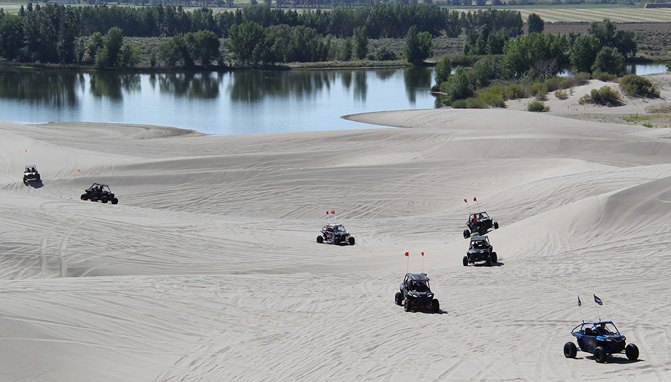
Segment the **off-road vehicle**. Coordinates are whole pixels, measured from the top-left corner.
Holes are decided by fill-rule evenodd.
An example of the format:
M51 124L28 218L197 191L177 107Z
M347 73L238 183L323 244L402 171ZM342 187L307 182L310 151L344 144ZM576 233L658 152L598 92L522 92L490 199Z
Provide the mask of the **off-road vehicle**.
M486 212L482 211L482 212L471 213L466 223L468 228L463 231L464 238L469 238L473 234L483 235L487 233L492 229L499 229L499 223L491 218Z
M578 346L572 341L565 343L564 348L564 356L567 358L575 358L579 347L581 351L593 354L595 361L599 363L604 363L609 355L624 352L627 358L631 361L637 360L639 355L639 351L636 345L632 343L626 344L626 337L622 335L612 321L599 321L595 322L583 322L575 327L571 333L577 340Z
M94 183L88 188L85 191L80 198L85 201L88 200L93 202L100 201L103 203L111 202L113 204L118 204L118 198L116 198L114 193L110 190L109 186L105 184Z
M436 313L440 313L440 308L439 301L434 298L434 294L430 289L429 282L429 278L426 273L407 273L404 278L399 287L399 291L395 295L395 303L400 306L404 306L406 312L419 309L428 309Z
M487 266L490 266L497 263L498 260L496 252L493 251L493 246L491 245L487 236L472 236L466 256L463 257L463 266L467 266L476 262L484 261Z
M27 165L24 170L23 179L23 183L27 186L33 184L41 184L41 177L35 165Z
M321 228L321 233L316 239L317 243L329 243L339 245L344 244L355 245L355 238L349 234L342 224L328 224Z

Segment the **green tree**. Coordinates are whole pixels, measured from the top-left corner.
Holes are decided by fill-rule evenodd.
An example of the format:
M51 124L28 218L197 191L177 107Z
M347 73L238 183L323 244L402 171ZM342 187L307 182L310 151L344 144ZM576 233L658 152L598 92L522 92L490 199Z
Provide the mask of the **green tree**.
M111 27L103 39L103 47L97 52L95 62L97 68L112 68L118 66L119 62L121 48L123 43L123 33L121 29L117 27Z
M342 61L347 61L351 60L352 56L353 48L353 44L351 39L347 38L342 42L342 46L339 52L339 59Z
M12 60L18 57L21 48L24 35L23 34L23 25L21 17L9 14L4 14L0 19L0 55L8 60Z
M253 22L249 22L238 25L232 25L229 30L230 41L229 41L231 50L239 61L246 63L250 63L255 64L259 62L263 53L260 49L254 50L258 46L263 46L264 37L264 29L259 23Z
M139 47L133 44L127 44L129 43L123 45L120 51L119 62L121 66L126 67L131 67L135 66L139 63L140 59L140 51Z
M504 48L503 67L508 77L519 78L528 75L535 77L547 77L555 75L568 67L569 63L568 51L569 51L567 39L563 36L551 34L536 33L520 36L510 41Z
M609 47L604 47L596 56L592 69L593 72L602 72L614 74L621 77L625 72L625 63L624 56L618 52L615 48Z
M450 59L446 56L438 61L435 68L435 82L437 86L439 86L446 81L447 81L452 72L452 68Z
M571 67L576 72L581 72L590 73L596 57L600 49L599 42L594 36L588 35L580 35L575 41L571 47L570 54Z
M366 29L365 27L354 27L353 42L355 55L357 59L361 59L365 58L368 52L368 39Z
M192 34L191 42L192 56L200 60L201 64L206 66L210 64L212 60L216 60L219 56L220 42L214 32L206 30L202 30Z
M432 41L430 33L426 32L418 32L416 26L412 26L408 31L405 47L405 54L407 61L415 65L421 65L425 59L431 56L432 52Z
M538 15L535 13L531 13L528 17L527 21L528 29L528 33L540 33L544 31L544 22L542 18Z

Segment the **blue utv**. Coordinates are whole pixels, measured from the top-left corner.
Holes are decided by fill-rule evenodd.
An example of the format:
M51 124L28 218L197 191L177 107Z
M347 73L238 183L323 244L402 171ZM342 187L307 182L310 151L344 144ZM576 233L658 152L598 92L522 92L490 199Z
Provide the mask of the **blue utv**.
M577 339L577 343L580 350L592 354L597 363L605 363L607 356L624 351L627 358L631 361L637 360L640 352L634 343L626 344L626 337L622 335L612 321L599 321L597 322L583 322L575 327L571 333ZM566 358L575 358L577 353L577 348L574 342L567 342L564 346L564 354Z

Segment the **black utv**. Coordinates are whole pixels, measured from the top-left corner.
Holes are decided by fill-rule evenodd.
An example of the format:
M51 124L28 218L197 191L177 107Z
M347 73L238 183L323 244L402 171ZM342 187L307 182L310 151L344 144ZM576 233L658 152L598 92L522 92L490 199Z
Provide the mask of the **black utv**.
M24 170L23 179L23 183L27 186L33 184L41 184L41 177L35 165L27 165Z
M320 236L319 234L316 239L317 243L329 243L339 245L344 244L355 245L355 238L349 234L342 224L327 224L326 226L322 227Z
M491 245L487 236L472 236L467 254L467 255L463 257L463 266L467 266L476 262L484 261L487 266L490 266L497 263L497 254L493 250L493 246Z
M440 312L439 300L435 299L429 285L429 279L426 273L407 273L399 287L400 291L395 294L395 303L400 306L404 306L406 312L419 309L428 309L436 313Z
M94 183L88 188L85 191L80 198L85 201L88 200L93 202L100 201L103 203L111 202L113 204L118 204L118 198L116 198L114 193L110 190L109 186L105 184Z
M483 211L470 214L466 224L468 228L463 231L463 235L465 239L470 237L472 233L473 234L484 235L489 232L492 228L496 230L499 226L498 222L493 220L487 213Z

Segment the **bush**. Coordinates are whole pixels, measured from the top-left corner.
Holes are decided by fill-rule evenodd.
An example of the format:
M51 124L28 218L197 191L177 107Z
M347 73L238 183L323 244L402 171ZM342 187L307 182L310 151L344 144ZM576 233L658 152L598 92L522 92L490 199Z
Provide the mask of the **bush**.
M381 47L375 54L374 59L380 61L389 61L396 60L397 58L396 53L394 52L390 49L386 47Z
M461 99L453 102L452 102L450 106L454 108L477 108L481 109L488 108L488 105L487 105L479 99L470 97L472 98Z
M618 106L622 104L621 100L621 96L619 92L615 90L608 86L604 86L599 89L592 89L590 93L585 95L580 99L579 103L581 104L590 103L599 105L614 106Z
M659 98L660 94L658 89L656 89L652 83L646 78L633 74L624 76L620 79L619 84L620 88L625 95L632 97L636 97Z
M613 74L606 72L599 71L595 71L593 74L593 78L604 82L610 82L616 79L618 77L614 74Z
M528 104L527 110L531 112L544 112L549 111L549 107L544 104L543 102L539 101L533 101Z
M554 93L555 97L561 100L566 100L568 97L568 95L566 91L564 90L556 90Z
M476 98L482 103L491 107L505 108L505 98L501 87L489 87L476 91Z

